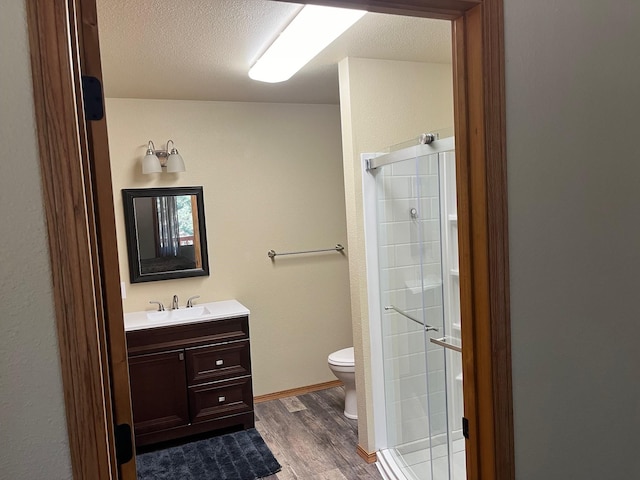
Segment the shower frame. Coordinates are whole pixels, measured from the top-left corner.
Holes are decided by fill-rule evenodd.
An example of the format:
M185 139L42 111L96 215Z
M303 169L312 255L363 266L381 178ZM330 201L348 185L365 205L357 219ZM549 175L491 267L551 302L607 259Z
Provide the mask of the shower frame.
M382 155L369 153L361 154L364 228L366 249L368 304L371 351L371 371L380 373L372 377L372 386L374 407L376 411L384 411L385 415L377 414L374 418L374 427L377 451L388 449L387 410L384 380L380 374L384 371L383 336L383 313L380 308L381 301L378 231L378 215L377 211L378 195L374 170L400 162L411 161L456 150L454 138L450 137L432 143L413 145L391 153ZM444 174L441 170L438 174L439 191L443 194ZM453 387L447 378L447 395L449 396ZM444 211L442 205L444 199L440 198L440 214ZM442 249L449 248L445 241L441 240ZM381 164L377 162L381 158L385 158L385 162ZM448 221L441 216L440 223ZM408 317L415 322L423 323L419 320ZM396 469L389 465L385 469ZM442 282L443 292L447 290ZM430 326L425 325L427 333Z
M26 0L33 84L34 114L37 129L44 204L50 251L52 284L69 441L70 459L74 478L135 480L135 460L116 455L116 424L118 432L118 452L132 436L125 428L132 423L118 268L104 269L105 265L118 265L117 257L107 131L105 118L92 119L85 109L82 84L83 76L102 82L96 0ZM466 326L462 333L467 352L463 355L465 383L465 410L471 438L467 443L469 479L515 479L513 436L509 303L503 18L503 0L294 0L298 3L314 3L353 8L365 7L370 11L452 20L455 122L461 271L461 307ZM369 461L374 458L360 446L358 450ZM77 378L84 379L82 389L77 389Z

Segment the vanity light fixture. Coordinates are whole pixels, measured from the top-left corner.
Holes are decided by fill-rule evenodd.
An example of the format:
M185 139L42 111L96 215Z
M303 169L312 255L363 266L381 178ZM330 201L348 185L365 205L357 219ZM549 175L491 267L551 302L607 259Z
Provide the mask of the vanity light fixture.
M314 5L305 5L298 14L258 60L249 71L249 77L254 80L271 83L276 83L286 81L331 43L367 13L367 11Z
M160 173L164 170L161 169L165 168L168 173L182 172L186 171L184 161L175 147L173 140L168 140L166 150L156 150L153 142L149 140L146 154L142 161L142 174Z

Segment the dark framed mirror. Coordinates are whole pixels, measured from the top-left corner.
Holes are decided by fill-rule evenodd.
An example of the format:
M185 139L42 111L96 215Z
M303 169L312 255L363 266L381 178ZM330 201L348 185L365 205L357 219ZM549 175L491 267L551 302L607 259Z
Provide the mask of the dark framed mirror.
M130 275L131 283L135 283L209 275L203 192L203 187L192 187L122 189Z

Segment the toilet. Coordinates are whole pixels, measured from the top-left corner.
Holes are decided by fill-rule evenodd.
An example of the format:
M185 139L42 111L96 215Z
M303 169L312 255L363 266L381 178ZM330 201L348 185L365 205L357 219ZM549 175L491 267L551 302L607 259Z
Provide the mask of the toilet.
M331 353L328 357L328 366L336 377L343 382L345 391L345 400L344 415L348 418L353 419L357 419L357 402L355 384L355 371L354 348L350 347Z

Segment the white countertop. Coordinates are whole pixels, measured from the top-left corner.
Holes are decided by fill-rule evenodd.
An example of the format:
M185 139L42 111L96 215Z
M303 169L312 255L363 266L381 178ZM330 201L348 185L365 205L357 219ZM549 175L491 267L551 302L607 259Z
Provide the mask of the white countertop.
M177 310L168 310L161 312L151 310L127 313L124 314L125 331L131 331L152 328L194 323L219 319L244 316L248 316L250 312L245 306L235 300L222 301L206 303L198 303L192 308L187 308L183 307Z

